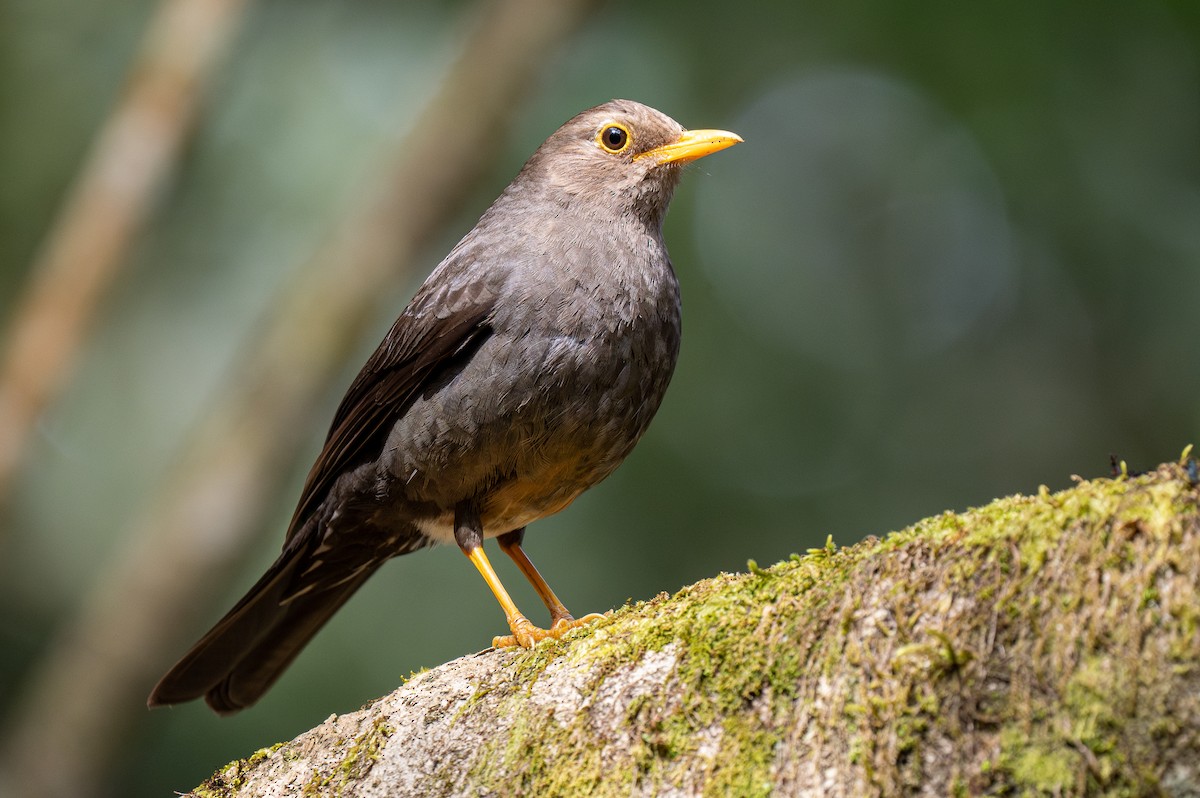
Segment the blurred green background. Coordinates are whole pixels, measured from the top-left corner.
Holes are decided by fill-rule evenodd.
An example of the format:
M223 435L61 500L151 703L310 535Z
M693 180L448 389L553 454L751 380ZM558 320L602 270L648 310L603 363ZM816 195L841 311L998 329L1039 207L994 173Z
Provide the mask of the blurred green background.
M268 529L226 596L200 614L214 621L275 556L301 484L342 390L420 281L552 130L579 110L617 96L649 103L689 126L733 129L747 142L691 168L667 217L666 236L683 288L685 326L682 358L657 422L623 468L560 515L530 527L528 551L573 611L601 611L758 560L769 563L826 540L847 544L942 511L1107 472L1110 452L1141 468L1172 458L1200 435L1200 6L1193 2L720 2L607 3L549 59L501 137L499 156L457 220L437 233L412 281L379 287L393 299L329 393ZM119 548L127 520L144 504L272 305L374 168L406 135L462 44L467 2L271 0L250 5L181 161L91 333L70 385L45 415L9 502L0 554L0 728L39 666L40 656ZM163 795L191 788L219 766L391 691L406 674L485 647L504 619L474 570L457 551L440 548L388 564L337 617L257 707L225 720L197 704L140 715L94 796ZM0 22L0 294L9 308L88 145L119 91L154 3L147 0L1 0ZM541 608L508 563L497 564L521 606Z

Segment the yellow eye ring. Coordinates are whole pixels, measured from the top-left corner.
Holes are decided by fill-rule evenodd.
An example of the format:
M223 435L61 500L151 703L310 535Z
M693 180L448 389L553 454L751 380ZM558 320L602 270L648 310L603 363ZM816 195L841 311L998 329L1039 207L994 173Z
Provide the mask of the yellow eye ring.
M623 125L611 122L603 125L597 133L596 142L605 152L612 154L618 154L625 151L629 147L632 137L628 129Z

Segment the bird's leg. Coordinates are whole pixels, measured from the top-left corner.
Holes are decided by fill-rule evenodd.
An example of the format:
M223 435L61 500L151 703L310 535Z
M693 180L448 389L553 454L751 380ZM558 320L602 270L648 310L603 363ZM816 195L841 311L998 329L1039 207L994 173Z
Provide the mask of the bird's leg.
M552 627L562 621L572 622L573 617L561 602L523 550L522 544L524 532L524 527L498 536L497 541L502 551L511 558L534 588L550 613Z
M499 536L497 540L502 551L511 558L534 588L551 614L551 625L549 635L557 638L569 630L602 619L604 615L593 613L577 620L570 613L553 591L524 551L522 546L524 527ZM513 645L517 642L510 637L494 640L494 646Z
M494 638L493 646L499 647L499 641L512 641L526 648L531 648L538 639L534 632L540 631L517 608L492 567L482 547L482 523L476 508L468 503L462 503L455 508L455 539L460 548L477 569L491 590L504 612L512 635Z
M482 547L482 523L477 510L471 503L463 503L455 508L455 539L461 549L475 566L488 585L504 612L512 634L508 636L496 636L491 643L495 647L509 647L519 645L528 649L539 641L550 637L557 638L571 629L603 617L597 613L575 621L558 599L520 547L523 529L500 536L500 547L513 559L535 588L551 612L552 624L550 629L541 629L528 620L518 609L492 567Z

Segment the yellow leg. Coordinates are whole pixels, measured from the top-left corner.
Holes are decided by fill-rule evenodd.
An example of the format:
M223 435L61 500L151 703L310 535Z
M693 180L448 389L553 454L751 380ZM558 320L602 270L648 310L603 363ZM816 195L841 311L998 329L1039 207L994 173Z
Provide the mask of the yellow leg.
M533 587L551 614L551 626L549 630L553 637L558 637L571 629L591 623L603 618L601 614L593 613L576 620L558 598L524 551L522 545L523 529L499 536L498 541L502 551L510 557ZM516 644L511 638L496 638L502 642L493 644L498 646Z
M538 641L548 638L558 638L571 629L604 616L594 615L574 621L538 574L537 578L545 589L545 594L538 590L549 608L548 594L561 610L561 615L556 616L550 630L538 628L520 612L499 579L481 546L476 546L464 552L480 573L504 611L512 635L495 637L492 642L493 647L509 647L519 645L525 648L532 648ZM538 573L526 556L525 561L534 573ZM530 577L536 589L538 584Z
M571 619L571 615L552 590L523 550L520 542L507 539L502 536L499 542L501 550L511 558L534 588L551 614L552 625L561 619Z
M526 635L522 634L526 627L530 630L534 629L533 624L520 613L492 567L482 547L476 546L464 552L477 569L491 590L504 611L508 624L513 632L513 636L526 648L531 647L535 641L530 634L527 644L523 639ZM492 645L496 645L495 639Z

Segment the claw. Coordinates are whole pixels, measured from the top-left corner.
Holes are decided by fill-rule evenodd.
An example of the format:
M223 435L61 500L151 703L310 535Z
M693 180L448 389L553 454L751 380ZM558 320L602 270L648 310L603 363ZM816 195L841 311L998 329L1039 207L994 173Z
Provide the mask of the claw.
M500 648L520 646L527 649L532 648L536 643L548 638L558 639L573 629L591 624L605 617L603 614L593 613L579 619L574 619L569 615L556 619L548 630L534 626L525 616L518 615L510 624L513 635L494 637L491 645L495 648Z

